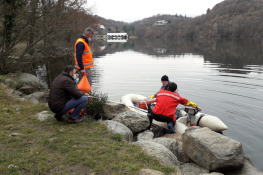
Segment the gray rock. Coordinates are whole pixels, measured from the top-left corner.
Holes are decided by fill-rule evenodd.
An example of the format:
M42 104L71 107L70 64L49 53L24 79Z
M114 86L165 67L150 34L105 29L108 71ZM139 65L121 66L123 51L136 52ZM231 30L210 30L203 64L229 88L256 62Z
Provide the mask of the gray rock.
M175 139L170 138L160 137L161 138L156 138L151 141L157 143L161 144L167 148L175 155L176 155L177 151L177 144Z
M8 87L12 89L15 89L17 85L17 82L11 79L6 79L4 82L4 84Z
M123 136L123 137L126 141L131 142L133 139L133 134L131 130L121 123L117 122L118 121L107 120L103 122L106 124L106 125L108 129L109 130L113 133L115 134L119 134Z
M209 173L209 170L203 168L193 163L185 163L179 166L179 167L181 174L186 175L199 175L205 173Z
M187 129L182 138L183 142L183 149L184 151L190 159L200 166L207 169L211 171L218 171L220 172L235 169L242 168L244 164L244 155L241 143L228 137L222 135L213 131L208 128L202 128L200 129Z
M29 86L24 86L22 87L18 90L24 94L28 95L33 93L35 89L33 87Z
M11 94L19 97L23 97L25 95L23 93L19 91L13 90L11 93Z
M224 175L224 174L216 172L211 172L211 173L199 174L202 175Z
M138 142L133 143L140 146L141 146L143 151L148 155L156 159L160 162L160 164L170 167L175 167L180 164L179 163L179 162L174 154L168 149L164 146L160 144L152 142L146 141L142 141Z
M35 56L34 54L32 58L36 60L42 60L46 57L41 53L39 52L35 54Z
M147 116L145 114L145 116L133 111L129 110L130 111L123 112L116 115L112 120L117 121L123 124L129 128L133 133L137 133L141 131L146 130L149 125L149 120Z
M128 108L124 105L116 103L114 103L110 102L112 103L107 103L106 106L105 104L103 108L104 112L104 119L111 119L115 117L118 113L124 112L130 109Z
M137 135L137 141L149 141L153 140L154 135L152 131L148 130L147 130L143 132L142 132Z
M45 87L45 86L41 81L40 79L39 79L34 75L26 73L22 73L19 78L17 85L17 87L15 88L19 89L24 86L30 86L37 90L44 89Z
M32 102L32 103L36 104L40 102L46 102L46 96L45 92L36 92L34 93L33 93L29 95L24 96L23 98L27 100Z
M224 174L227 175L263 175L263 172L258 170L248 158L245 158L244 164L243 168L232 171L225 172Z
M183 149L183 142L181 141L177 141L177 153L175 154L179 161L184 163L188 163L191 162L190 158L189 158Z
M150 169L142 169L139 171L139 175L164 175L164 173L162 173L162 172Z
M49 118L53 118L54 114L52 114L48 111L43 111L41 112L36 115L39 121L44 121L48 119Z

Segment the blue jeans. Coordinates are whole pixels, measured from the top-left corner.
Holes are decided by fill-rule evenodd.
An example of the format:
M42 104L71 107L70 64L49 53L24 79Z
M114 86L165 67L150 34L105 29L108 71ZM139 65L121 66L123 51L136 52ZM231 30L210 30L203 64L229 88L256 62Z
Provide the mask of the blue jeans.
M75 108L71 115L70 114L70 119L73 119L74 120L78 118L81 111L85 106L87 104L88 98L88 97L84 95L83 97L82 95L82 97L78 99L74 99L74 98L68 101L65 106L63 110L59 113L65 114L70 110L74 108Z

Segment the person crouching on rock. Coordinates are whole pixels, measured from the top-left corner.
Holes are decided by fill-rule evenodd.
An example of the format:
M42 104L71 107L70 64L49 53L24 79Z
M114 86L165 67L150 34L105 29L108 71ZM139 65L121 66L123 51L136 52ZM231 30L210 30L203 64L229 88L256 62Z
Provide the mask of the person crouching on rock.
M71 114L68 120L68 123L79 123L83 121L85 116L81 117L80 114L81 110L84 108L87 103L88 99L84 92L80 91L77 87L76 83L74 81L74 75L75 71L73 66L66 66L62 72L55 78L51 85L50 90L48 104L51 111L55 113L55 117L58 121L62 121L62 116L70 110L74 108L75 108L73 112Z
M177 84L173 82L172 82L168 84L167 90L161 89L156 96L156 104L153 108L153 110L149 105L148 110L148 112L147 117L148 115L150 121L149 130L151 126L153 119L163 122L167 122L167 128L169 129L169 133L175 133L174 126L175 126L176 118L175 112L178 105L179 104L186 105L190 105L195 108L198 106L194 103L182 97L177 93L173 93L175 92L177 88Z

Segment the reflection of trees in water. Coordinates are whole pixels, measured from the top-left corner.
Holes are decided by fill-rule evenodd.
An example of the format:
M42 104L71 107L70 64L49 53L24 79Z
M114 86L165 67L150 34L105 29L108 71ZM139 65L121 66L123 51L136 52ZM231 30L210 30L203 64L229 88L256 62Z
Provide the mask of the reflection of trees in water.
M141 39L142 40L129 40L129 42L124 45L109 45L105 51L107 54L109 49L111 53L119 51L128 49L132 49L138 52L144 53L149 55L153 55L157 57L160 57L182 55L189 53L196 55L203 55L205 62L216 63L221 68L226 68L219 71L231 72L234 73L236 72L241 73L247 73L249 72L238 70L232 70L235 69L245 69L249 70L246 65L263 65L263 41L259 40L220 40L209 40L205 42L204 41L200 42L195 40L190 40L182 39L174 40L152 39L145 40ZM122 46L122 48L119 47Z
M159 59L163 59L168 56L171 57L190 53L194 55L203 55L205 64L209 64L216 63L217 68L218 71L223 72L246 74L252 72L262 73L263 59L263 41L253 40L210 40L205 42L201 42L183 39L179 40L164 40L160 39L142 40L136 39L138 40L130 40L126 43L114 43L96 42L92 47L93 54L95 58L110 54L127 50L132 50L154 56ZM25 72L37 74L40 68L46 68L47 75L46 76L46 83L49 87L53 80L63 69L65 65L74 65L74 55L69 55L53 58L48 58L35 61L30 60L21 64L21 72ZM96 70L94 66L93 73L93 80L100 78L100 70Z
M215 49L211 50L212 49L205 50L204 54L203 54L206 61L228 65L230 65L234 68L242 68L246 65L262 65L263 61L263 49L262 44L260 41L252 40L246 40L222 41L223 40L216 42L216 46Z

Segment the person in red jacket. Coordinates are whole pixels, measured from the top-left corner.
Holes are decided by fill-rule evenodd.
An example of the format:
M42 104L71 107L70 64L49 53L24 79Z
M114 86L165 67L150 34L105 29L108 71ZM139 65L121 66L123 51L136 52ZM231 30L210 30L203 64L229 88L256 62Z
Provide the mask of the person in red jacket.
M176 118L176 113L175 115L176 108L178 104L187 105L187 106L191 105L191 106L196 108L197 106L196 104L190 101L185 98L181 97L178 93L173 93L175 92L177 88L177 84L173 82L172 82L168 84L167 90L161 89L158 93L156 97L156 104L153 108L149 107L148 108L148 115L150 122L149 129L150 129L153 119L163 122L167 122L167 126L169 130L170 133L175 133L174 129Z

